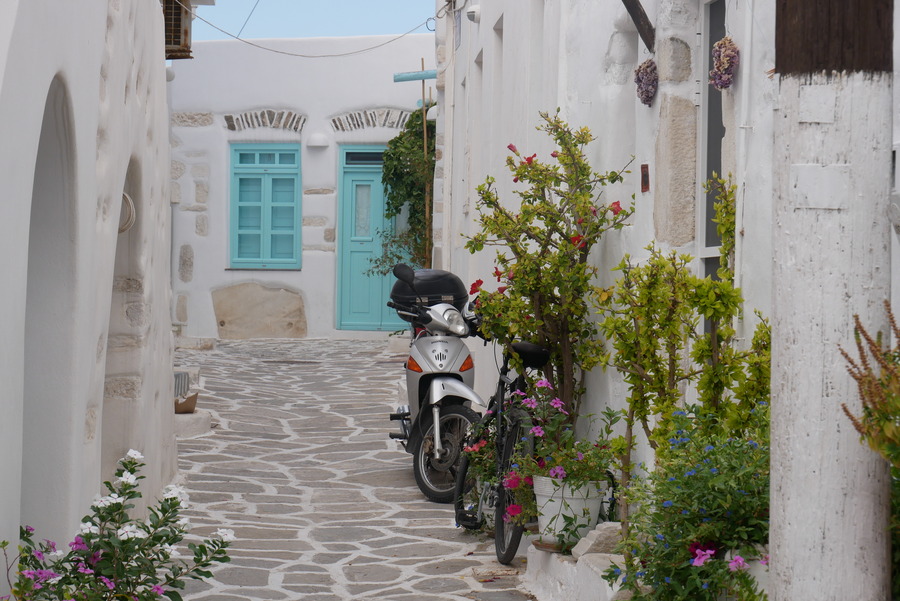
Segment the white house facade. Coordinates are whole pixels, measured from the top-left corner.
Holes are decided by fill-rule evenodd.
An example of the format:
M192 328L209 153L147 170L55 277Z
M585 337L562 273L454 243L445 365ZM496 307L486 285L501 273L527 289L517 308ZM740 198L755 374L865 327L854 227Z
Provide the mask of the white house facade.
M438 159L435 200L435 265L458 274L466 283L491 279L495 257L490 249L473 256L462 246L476 224L475 188L492 175L500 198L514 199L515 184L505 164L511 142L524 155L548 159L553 142L536 129L540 111L559 111L572 126L588 126L598 139L587 149L593 166L602 171L620 168L634 158L624 184L605 189L603 202L634 200L636 210L629 228L608 234L594 257L605 286L615 281L612 269L627 252L640 261L648 244L693 255L697 274L714 274L719 252L711 205L702 185L714 172L730 176L737 189L736 283L747 302L737 333L747 341L755 324L754 309L773 319L772 436L772 580L769 599L828 598L882 598L886 593L886 471L882 461L861 443L840 409L841 402L856 403L856 390L836 346L852 344L852 314L857 313L876 330L887 325L879 303L891 295L891 246L898 243L888 224L888 205L892 186L891 73L779 74L776 68L776 3L717 0L494 0L438 1ZM727 35L740 47L740 65L733 86L721 92L707 84L713 43ZM627 392L616 373L596 371L588 375L587 412L598 413L606 406L621 407ZM648 107L637 97L635 68L651 57L657 65L660 83ZM476 382L477 389L490 390L490 369L484 369ZM638 5L645 11L647 28L625 8ZM849 552L866 558L844 563ZM807 515L828 516L812 525ZM897 23L894 15L885 13L880 19Z
M392 226L384 218L384 196L381 181L381 155L387 142L399 133L422 98L422 81L394 81L394 74L434 69L434 35L414 35L255 41L255 46L236 41L194 43L194 60L175 63L169 87L172 131L173 261L174 316L182 344L207 344L218 338L385 336L384 332L399 330L403 323L385 306L393 280L391 276L368 276L369 258L381 252L378 231Z
M5 255L0 309L0 539L16 541L20 523L36 527L38 537L68 542L118 460L132 447L144 453L147 464L142 490L151 499L176 475L169 272L169 147L165 89L164 15L159 0L80 3L47 0L9 1L0 6L0 170L5 186L4 215L0 222L0 247Z

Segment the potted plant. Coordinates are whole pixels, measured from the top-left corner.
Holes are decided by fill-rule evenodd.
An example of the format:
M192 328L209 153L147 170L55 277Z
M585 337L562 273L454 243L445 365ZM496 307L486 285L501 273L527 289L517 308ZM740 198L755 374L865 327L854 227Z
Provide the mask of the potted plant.
M218 529L215 538L188 543L186 547L193 557L182 560L179 548L190 526L187 518L180 517L180 510L186 506L187 496L181 487L169 486L156 506L149 509L149 518L144 521L130 517L129 512L134 506L131 502L142 495L138 490L143 456L131 449L119 463L114 483L104 482L109 494L93 501L91 514L83 518L79 534L64 547L48 540L35 543L33 528L26 526L20 529L20 543L17 557L9 557L7 540L0 542L6 565L7 581L15 601L112 601L116 599L151 601L163 596L180 601L185 578L198 579L211 577L210 566L230 561L227 550L234 537L232 530Z
M604 494L607 490L614 456L609 440L614 424L621 419L621 412L608 409L601 416L602 425L598 438L591 440L577 439L567 411L548 380L542 379L535 382L528 395L520 394L518 402L530 417L530 435L513 456L513 469L504 480L503 486L512 492L517 503L509 507L507 518L526 523L536 518L544 545L555 550L568 551L595 525L601 515Z

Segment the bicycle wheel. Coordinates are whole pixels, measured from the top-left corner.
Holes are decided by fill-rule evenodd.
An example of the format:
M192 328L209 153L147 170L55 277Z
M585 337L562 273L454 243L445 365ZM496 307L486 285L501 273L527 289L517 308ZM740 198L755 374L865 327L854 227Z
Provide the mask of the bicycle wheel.
M456 524L468 530L476 530L481 528L484 523L483 509L481 505L482 489L482 483L468 473L469 461L468 455L464 453L457 473L454 494L454 507Z
M480 417L472 410L462 405L449 405L442 408L440 414L440 426L442 454L438 459L434 455L434 424L430 425L414 452L414 474L417 485L429 500L440 503L449 503L453 501L457 474L463 454L462 449L468 436L471 426Z
M494 518L495 532L495 550L498 561L502 564L507 564L511 563L517 552L525 526L507 518L507 508L514 503L512 496L503 485L502 478L497 487L496 502ZM504 440L501 457L499 458L500 474L505 475L510 471L511 458L515 450L515 445L521 435L521 423L518 419L514 419Z

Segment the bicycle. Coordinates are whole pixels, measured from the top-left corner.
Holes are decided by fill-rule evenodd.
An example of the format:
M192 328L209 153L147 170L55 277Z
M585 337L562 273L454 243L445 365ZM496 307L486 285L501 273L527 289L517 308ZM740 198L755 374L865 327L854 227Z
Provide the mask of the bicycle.
M493 511L496 559L502 564L509 564L516 555L525 526L507 518L507 508L514 503L502 482L510 470L511 459L519 440L524 441L526 447L533 444L528 428L527 413L521 409L509 407L511 396L518 391L524 392L526 388L525 373L511 377L510 361L512 357L510 351L505 351L496 390L489 402L488 409L474 430L479 433L491 433L489 444L493 444L496 458L494 475L488 483L469 474L469 454L464 452L457 474L454 493L454 506L457 525L470 530L480 529L484 524L486 517ZM525 369L541 369L548 363L550 354L547 349L527 342L516 342L511 345L511 351L520 358ZM480 442L471 438L469 446Z

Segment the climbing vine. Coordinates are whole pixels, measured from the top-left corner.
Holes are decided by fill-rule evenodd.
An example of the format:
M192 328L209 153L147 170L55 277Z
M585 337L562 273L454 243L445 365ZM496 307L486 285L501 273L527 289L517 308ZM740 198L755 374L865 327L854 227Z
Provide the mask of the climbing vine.
M397 221L397 227L378 231L382 246L381 256L371 259L369 273L387 274L397 262L405 262L417 267L430 267L431 231L430 205L432 194L435 160L435 123L425 120L427 135L423 135L423 115L421 109L411 113L402 131L388 143L383 155L382 179L385 193L385 217ZM427 137L427 148L423 143Z

